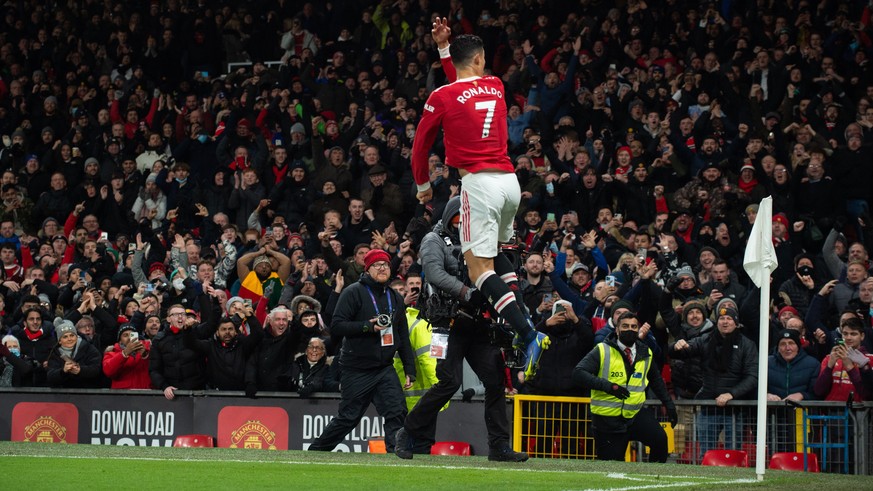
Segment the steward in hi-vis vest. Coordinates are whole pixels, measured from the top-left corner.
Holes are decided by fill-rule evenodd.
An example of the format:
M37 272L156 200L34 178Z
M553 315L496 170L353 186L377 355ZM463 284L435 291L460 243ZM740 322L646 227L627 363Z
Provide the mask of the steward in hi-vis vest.
M646 398L646 389L650 387L654 394L666 407L670 423L674 426L678 420L675 406L668 393L658 367L654 362L651 351L639 338L639 322L635 313L629 312L619 316L616 331L599 344L580 361L573 373L574 381L591 390L591 409L597 458L601 460L624 460L627 444L631 440L639 441L650 447L650 462L667 462L667 437L651 409L642 409Z

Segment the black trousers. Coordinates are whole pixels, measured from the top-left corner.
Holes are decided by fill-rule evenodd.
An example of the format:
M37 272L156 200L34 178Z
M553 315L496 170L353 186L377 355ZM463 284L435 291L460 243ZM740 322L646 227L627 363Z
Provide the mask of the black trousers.
M498 448L509 443L509 425L507 417L503 379L503 363L499 349L491 345L488 337L487 326L459 320L450 331L446 358L438 361L436 371L439 382L428 390L421 398L406 418L404 426L414 440L428 438L435 423L440 410L457 391L461 384L463 375L463 360L466 359L485 387L485 420L490 448Z
M651 409L644 408L639 411L633 419L627 420L621 416L615 417L608 417L593 415L595 446L598 460L605 460L624 461L628 442L632 440L641 442L650 448L649 462L666 462L668 456L667 447L667 437ZM621 426L622 421L625 425L626 431L614 431Z
M393 364L383 368L371 370L363 370L344 366L341 377L341 399L337 417L333 418L323 432L308 449L315 451L332 451L358 424L372 401L378 412L384 419L385 442L387 452L393 452L396 432L401 428L406 412L406 402Z

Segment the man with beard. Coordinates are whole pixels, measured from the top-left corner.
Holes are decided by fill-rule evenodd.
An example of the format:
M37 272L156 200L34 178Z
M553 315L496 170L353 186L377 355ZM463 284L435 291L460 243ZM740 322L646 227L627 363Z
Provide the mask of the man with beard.
M520 280L519 287L525 300L525 304L529 311L533 312L537 311L543 302L543 297L548 294L552 293L553 289L551 280L548 275L543 274L544 268L544 261L542 256L539 252L533 251L528 254L524 264L524 275Z
M264 332L254 313L252 306L247 306L245 320L251 331L248 335L240 334L241 316L227 317L223 318L219 321L217 330L211 338L203 340L198 340L191 329L187 329L183 337L186 347L205 356L207 360L206 369L208 387L215 390L233 390L238 391L245 390L248 396L250 387L254 385L254 380L246 380L246 369L247 361L262 339Z
M681 310L673 306L668 295L663 295L659 310L665 325L675 340L683 339L688 342L711 332L715 327L713 322L708 319L708 309L701 301L692 300L680 305ZM670 359L673 388L678 398L687 399L692 399L700 389L702 385L702 366L700 360L694 360Z
M390 254L380 249L373 249L364 256L364 273L359 281L346 287L341 293L332 319L331 330L334 335L343 338L341 354L342 358L341 390L342 396L337 415L308 449L316 451L331 451L357 426L372 401L383 420L387 452L394 452L396 432L401 428L406 412L404 397L393 363L394 354L399 352L405 373L406 387L411 387L415 377L414 356L410 347L403 298L390 287Z
M717 330L689 341L680 338L670 349L670 357L677 359L685 359L698 358L702 360L703 376L702 385L694 398L698 399L715 400L717 406L702 408L696 423L697 439L701 444L701 453L716 447L719 433L724 430L725 435L724 448L738 448L739 442L733 438L737 433L734 424L742 426L741 415L723 409L730 400L752 397L757 386L757 372L758 368L757 349L752 341L739 332L738 311L730 307L719 307L717 313Z
M274 308L279 302L285 281L291 273L291 259L277 250L278 248L274 237L272 242L257 250L250 252L240 257L237 263L237 273L241 283L241 288L239 292L239 296L250 299L254 303L258 302L263 296L268 302L268 308Z
M695 216L711 219L724 216L730 211L730 204L727 199L724 187L721 183L722 171L718 160L705 163L697 176L676 192L674 196L674 204L679 208L693 211ZM745 193L734 187L728 191L735 194L739 198L745 198Z
M594 428L597 459L623 461L628 441L633 439L651 447L650 462L666 462L668 456L666 435L650 409L642 410L646 397L646 389L650 388L665 406L671 426L675 427L678 421L678 415L650 350L639 338L640 325L636 315L630 311L618 316L616 331L600 343L581 360L573 371L573 380L591 390L591 409Z

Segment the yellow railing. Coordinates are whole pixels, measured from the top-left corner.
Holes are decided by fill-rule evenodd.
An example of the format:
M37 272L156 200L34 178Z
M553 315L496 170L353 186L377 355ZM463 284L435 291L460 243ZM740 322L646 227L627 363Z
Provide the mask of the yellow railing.
M593 436L589 411L590 398L518 395L514 396L513 426L513 448L517 451L527 451L531 457L579 459L591 459L595 457Z

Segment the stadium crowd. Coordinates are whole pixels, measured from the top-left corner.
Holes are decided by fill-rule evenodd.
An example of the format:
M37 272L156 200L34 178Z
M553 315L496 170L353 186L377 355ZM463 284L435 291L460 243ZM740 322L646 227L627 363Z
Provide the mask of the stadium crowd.
M172 398L176 389L315 392L337 390L336 356L342 341L329 331L340 291L359 280L372 263L371 249L388 252L391 283L410 308L426 304L417 252L423 236L439 223L448 200L460 192L458 171L444 164L442 140L430 156L433 202L418 204L410 167L412 143L427 95L447 81L430 30L434 15L448 16L453 34L473 33L483 37L491 73L502 78L509 103L509 150L523 192L514 247L524 299L536 325L554 339L534 380L507 377L507 389L557 395L580 395L571 371L625 312L634 311L658 363L671 367L674 397L728 400L754 397L757 349L770 350L770 397L870 400L873 390L868 353L873 352L870 201L873 190L873 100L871 4L857 1L557 1L546 0L329 2L160 0L131 2L5 2L0 33L0 254L1 386L155 388ZM743 252L762 197L774 196L773 239L778 258L769 325L758 325L758 291L742 270ZM771 346L757 346L759 330L771 332Z

